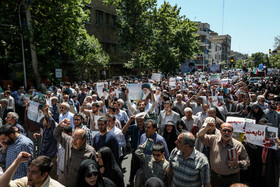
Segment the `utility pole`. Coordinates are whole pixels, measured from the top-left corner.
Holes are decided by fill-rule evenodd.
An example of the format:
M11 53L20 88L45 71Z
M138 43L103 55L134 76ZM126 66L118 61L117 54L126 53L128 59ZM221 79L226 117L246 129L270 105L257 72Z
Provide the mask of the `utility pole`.
M38 70L38 62L36 50L36 47L34 43L34 38L33 34L32 23L30 7L32 5L25 3L26 8L26 12L27 26L29 31L31 35L29 39L30 45L31 54L33 70L34 72L36 83L38 89L41 82L41 77Z
M25 89L27 89L27 83L26 70L25 57L24 50L24 46L23 35L21 32L20 36L21 34L21 39L22 55L23 65L24 77L24 81ZM21 29L22 27L21 21L20 10L21 6L24 1L22 1L19 5L18 10L19 22Z

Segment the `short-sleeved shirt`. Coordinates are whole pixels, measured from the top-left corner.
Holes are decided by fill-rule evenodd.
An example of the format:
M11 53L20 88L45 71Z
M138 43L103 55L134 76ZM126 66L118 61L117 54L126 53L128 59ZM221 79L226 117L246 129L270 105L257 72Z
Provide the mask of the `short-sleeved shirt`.
M169 159L170 167L172 170L173 168L173 186L180 187L200 187L205 183L210 183L210 168L207 157L202 153L198 151L194 148L192 153L191 154L188 159L185 159L182 152L176 148L174 148L170 155L170 161Z

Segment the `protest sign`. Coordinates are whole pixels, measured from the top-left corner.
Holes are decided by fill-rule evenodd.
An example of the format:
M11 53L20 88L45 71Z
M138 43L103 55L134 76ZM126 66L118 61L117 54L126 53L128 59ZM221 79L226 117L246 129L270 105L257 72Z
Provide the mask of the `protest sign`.
M213 85L220 85L221 84L220 75L218 74L212 74L211 76L210 74L209 81L210 79L210 84Z
M46 102L46 95L39 93L35 94L35 95L32 99L32 101L37 102L41 104L45 104Z
M221 65L219 64L211 64L213 65L209 66L209 71L215 73L220 73L221 71Z
M103 90L104 86L104 82L97 82L96 84L97 92L100 99L102 96L104 96Z
M31 101L30 100L28 109L27 113L28 119L32 120L33 121L40 122L40 120L44 117L43 106L43 105L37 102Z
M218 106L216 107L221 106L222 106L224 102L224 100L223 96L209 96L208 99L209 103L213 103L213 105Z
M169 79L169 86L172 87L176 87L176 78L172 77L170 78Z
M152 77L151 78L152 80L160 82L161 80L161 73L152 73Z
M138 100L142 99L143 93L142 88L142 84L128 84L127 87L129 92L128 95L129 100Z
M247 142L260 146L277 150L278 148L275 138L278 137L278 128L265 125L261 125L249 123L246 123L245 132Z
M226 120L226 122L232 124L234 132L243 133L245 132L245 124L250 123L255 124L255 120L246 118L234 117L228 116Z

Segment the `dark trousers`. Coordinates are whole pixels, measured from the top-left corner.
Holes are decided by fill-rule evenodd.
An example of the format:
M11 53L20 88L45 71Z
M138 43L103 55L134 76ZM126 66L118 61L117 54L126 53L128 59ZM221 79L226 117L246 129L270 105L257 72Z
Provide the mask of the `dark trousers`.
M130 174L129 181L131 184L134 180L134 178L136 174L137 170L141 168L141 166L139 158L135 155L134 151L132 152L131 165Z
M228 175L220 175L216 173L212 170L211 173L211 186L216 187L228 187L232 184L241 182L240 181L240 174L239 172L234 174Z

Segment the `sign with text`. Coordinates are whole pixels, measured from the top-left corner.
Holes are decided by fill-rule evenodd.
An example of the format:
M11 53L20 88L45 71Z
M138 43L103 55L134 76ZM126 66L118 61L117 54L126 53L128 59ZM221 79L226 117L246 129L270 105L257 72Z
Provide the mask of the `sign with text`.
M218 106L216 107L221 106L222 106L224 102L224 100L223 96L209 96L208 99L209 103L213 103L213 105Z
M246 123L245 132L246 138L249 143L260 146L277 150L278 148L275 138L278 137L278 128L265 125L254 124L250 123Z
M255 120L246 118L234 117L229 116L228 118L227 116L226 122L232 124L234 132L243 133L245 132L245 124L250 123L255 124L256 122Z
M213 85L220 85L221 84L220 75L218 74L212 74L211 76L210 74L209 81L210 79L210 84Z
M176 87L176 78L172 77L170 78L169 79L169 87Z

